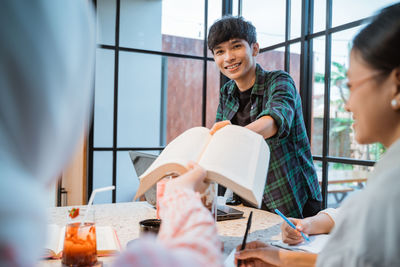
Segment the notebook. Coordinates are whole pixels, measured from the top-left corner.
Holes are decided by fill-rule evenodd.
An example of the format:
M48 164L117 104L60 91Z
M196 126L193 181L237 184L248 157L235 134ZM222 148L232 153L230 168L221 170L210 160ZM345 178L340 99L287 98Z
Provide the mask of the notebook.
M146 170L153 162L158 156L153 154L146 153L135 151L130 151L129 154L134 167L136 173L138 177L146 171ZM217 205L217 221L222 221L227 220L238 219L243 217L243 212L225 205ZM151 187L145 194L146 201L150 203L151 205L156 206L156 186Z

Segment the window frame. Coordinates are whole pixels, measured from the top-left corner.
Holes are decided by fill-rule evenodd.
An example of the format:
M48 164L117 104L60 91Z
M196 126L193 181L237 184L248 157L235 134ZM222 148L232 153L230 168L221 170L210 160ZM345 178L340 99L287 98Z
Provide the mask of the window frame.
M291 18L291 0L286 0L285 41L271 46L260 48L260 54L280 48L284 48L284 70L290 73L290 45L299 43L301 47L300 58L300 94L303 106L303 113L307 134L311 141L312 108L313 64L313 40L318 37L325 36L325 66L324 89L324 104L323 127L322 155L313 155L313 161L322 162L322 183L321 187L323 200L323 208L327 207L328 163L340 163L364 166L373 166L376 161L329 156L329 121L330 99L331 54L332 48L332 34L365 24L369 17L332 27L332 0L326 0L326 24L324 30L313 33L314 7L314 0L302 0L301 23L301 36L290 40ZM111 147L94 147L94 106L93 108L87 150L87 196L89 197L93 189L93 156L95 151L111 151L113 159L112 164L112 184L117 185L117 152L133 150L138 151L162 151L165 146L151 147L117 147L118 94L119 51L192 59L203 61L202 112L202 126L206 125L207 87L207 62L214 60L207 56L208 0L204 0L204 50L202 56L198 56L174 53L122 47L119 44L120 12L121 0L116 0L115 45L98 44L97 48L114 50L114 91L113 114L113 142ZM222 15L232 14L233 1L237 1L238 15L242 14L243 0L222 0ZM229 79L221 74L220 87ZM116 203L116 189L112 193L112 202ZM95 8L98 1L93 0ZM161 118L159 123L164 123ZM166 128L161 126L161 131Z

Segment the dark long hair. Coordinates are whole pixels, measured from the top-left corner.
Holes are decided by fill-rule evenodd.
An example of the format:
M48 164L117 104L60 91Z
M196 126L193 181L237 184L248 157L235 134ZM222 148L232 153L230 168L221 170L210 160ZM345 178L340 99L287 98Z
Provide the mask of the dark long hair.
M359 32L353 41L353 49L360 53L363 60L374 69L383 73L381 74L388 75L394 69L400 66L400 3L398 3L387 7L381 10L364 29Z

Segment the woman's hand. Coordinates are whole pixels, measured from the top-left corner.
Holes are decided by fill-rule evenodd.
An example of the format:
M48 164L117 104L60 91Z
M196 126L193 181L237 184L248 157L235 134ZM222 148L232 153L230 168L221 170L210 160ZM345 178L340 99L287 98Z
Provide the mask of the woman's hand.
M296 230L291 227L285 222L281 225L282 235L282 241L287 244L294 245L299 243L303 241L303 237L301 236L300 231L307 235L322 234L327 234L331 231L335 224L332 218L328 214L321 212L314 216L302 219L298 219L290 218L288 219L296 226Z
M260 241L254 241L246 244L246 249L240 251L241 244L236 248L237 252L235 254L235 266L238 260L242 260L242 264L239 266L256 266L254 267L262 266L279 266L281 262L279 256L279 248L274 247L264 243Z
M204 181L206 177L206 170L201 167L201 166L194 162L189 162L187 168L188 166L188 171L182 175L178 176L178 177L173 179L166 184L166 190L171 190L175 188L184 188L196 191L202 193L209 185L210 184L204 182Z
M213 135L215 132L224 127L227 125L231 125L231 122L228 120L224 120L226 121L221 121L214 124L210 130L210 134Z
M305 240L304 239L301 234L300 232L302 232L305 234L313 234L312 231L312 224L310 218L301 219L289 218L289 219L296 227L296 229L294 229L285 222L283 222L281 226L282 236L282 241L290 245L295 245L300 243Z

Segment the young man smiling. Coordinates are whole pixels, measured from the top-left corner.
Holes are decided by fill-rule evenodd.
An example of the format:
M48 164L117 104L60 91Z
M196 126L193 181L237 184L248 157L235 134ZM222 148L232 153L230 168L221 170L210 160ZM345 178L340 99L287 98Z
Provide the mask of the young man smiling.
M265 71L255 62L259 51L259 45L256 39L256 29L251 23L246 21L241 17L227 16L217 21L211 26L208 37L208 47L213 53L215 62L222 73L231 80L221 87L216 122L212 128L211 133L230 123L248 128L262 135L270 147L271 153L267 181L264 192L263 203L263 209L271 211L277 208L286 215L299 218L314 215L321 209L321 195L303 119L301 101L292 79L288 74L282 71Z

